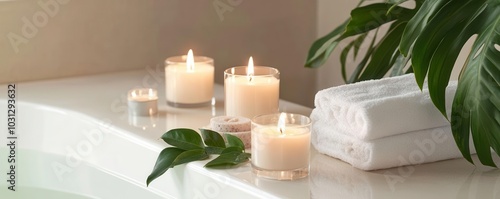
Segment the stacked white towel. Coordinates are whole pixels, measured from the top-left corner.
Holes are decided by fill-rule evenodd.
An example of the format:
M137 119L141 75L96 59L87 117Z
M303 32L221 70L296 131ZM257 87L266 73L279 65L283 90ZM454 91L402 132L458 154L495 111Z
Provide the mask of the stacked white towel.
M313 133L312 144L320 152L345 161L357 168L365 170L372 170L414 164L418 164L461 157L461 154L455 144L448 121L433 105L426 88L421 92L415 81L413 73L402 76L368 81L326 89L316 93L315 107L311 115L313 122ZM446 102L447 108L451 108L452 100L456 90L456 82L450 82L446 92Z

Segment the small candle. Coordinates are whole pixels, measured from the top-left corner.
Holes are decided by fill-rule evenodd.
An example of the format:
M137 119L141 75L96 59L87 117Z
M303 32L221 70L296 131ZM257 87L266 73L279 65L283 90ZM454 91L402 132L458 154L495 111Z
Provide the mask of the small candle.
M197 107L207 105L209 105L213 96L214 68L212 58L200 56L193 56L192 50L189 51L187 56L181 56L171 57L166 60L165 76L166 78L166 90L167 104L174 107Z
M254 116L273 113L278 113L279 103L279 71L275 68L260 66L254 66L252 57L250 57L248 66L241 66L229 68L224 72L225 78L224 86L225 88L225 110L227 116L241 116L249 118L253 118Z
M251 160L252 164L253 172L260 176L273 179L284 180L291 180L306 177L309 171L310 141L310 127L311 123L310 119L306 116L295 114L280 113L282 114L276 114L264 115L256 117L252 120L252 150L251 148L252 156Z
M156 89L148 88L142 88L138 89L133 89L128 92L128 104L129 112L133 115L139 115L143 116L150 115L157 113L157 104L158 98Z

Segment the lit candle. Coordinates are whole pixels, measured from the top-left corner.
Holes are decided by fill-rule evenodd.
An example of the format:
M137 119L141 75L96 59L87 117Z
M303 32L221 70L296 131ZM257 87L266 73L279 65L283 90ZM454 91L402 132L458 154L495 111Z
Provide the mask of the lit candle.
M143 116L150 115L157 113L157 104L158 98L156 89L146 88L142 88L138 89L133 89L128 92L128 104L129 112L133 115L139 115Z
M260 115L274 113L278 112L279 98L279 71L274 68L262 66L254 66L252 57L250 57L248 66L241 66L229 68L224 72L225 78L224 87L225 85L225 110L227 116L243 116L251 119L255 116Z
M252 150L251 148L252 156L251 160L252 164L253 172L260 176L273 179L284 180L291 180L301 178L307 176L309 171L310 137L310 127L311 123L310 119L306 116L295 114L280 113L282 114L273 114L258 116L252 120Z
M213 96L214 68L212 58L200 56L193 56L192 50L189 51L187 56L181 56L171 57L166 60L165 76L166 78L166 92L167 102L170 106L179 107L196 107L205 105L209 105Z

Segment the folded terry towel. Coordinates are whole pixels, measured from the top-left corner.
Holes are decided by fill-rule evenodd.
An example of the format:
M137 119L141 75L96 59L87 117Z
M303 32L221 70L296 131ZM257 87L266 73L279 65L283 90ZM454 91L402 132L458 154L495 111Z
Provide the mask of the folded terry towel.
M324 121L314 121L311 141L313 145L319 152L342 160L357 168L364 170L373 170L408 165L412 165L462 157L460 152L456 145L449 126L417 131L366 141L360 140L348 135L336 133L337 128ZM475 149L471 146L471 152L475 154Z
M377 80L373 80L335 87L320 91L316 94L315 105L318 110L317 117L320 117L334 125L342 132L347 132L359 139L366 140L370 140L402 133L407 132L443 126L449 124L445 117L435 108L429 96L427 88L422 91L417 86L413 73L401 76L388 78ZM447 109L451 107L457 84L456 82L450 82L446 92L446 103Z

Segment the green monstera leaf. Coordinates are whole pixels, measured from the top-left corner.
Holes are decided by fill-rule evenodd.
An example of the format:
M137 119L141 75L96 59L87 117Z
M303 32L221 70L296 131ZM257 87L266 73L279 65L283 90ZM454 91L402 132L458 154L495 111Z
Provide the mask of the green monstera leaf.
M360 5L352 11L350 19L326 36L316 41L310 50L306 63L306 67L318 67L322 65L337 45L345 39L351 39L340 55L341 72L345 82L350 83L372 79L378 79L388 75L394 76L414 71L417 84L422 88L427 79L429 92L432 100L437 109L447 118L445 92L456 61L465 43L475 36L477 36L460 75L457 91L453 102L450 120L455 141L462 154L469 162L473 163L470 153L469 139L470 134L480 162L485 165L496 166L492 159L491 149L500 154L500 0L475 0L471 1L455 0L388 0L384 3L374 3L367 5ZM359 47L368 37L371 42L362 59L356 66L349 79L346 73L346 59L351 52L358 57ZM378 31L379 27L387 23L392 23L388 31L382 34ZM414 2L414 8L405 8L404 3L410 1ZM386 10L382 17L374 13L380 14L382 10ZM382 37L376 43L377 34ZM359 29L359 27L376 27L372 28Z

